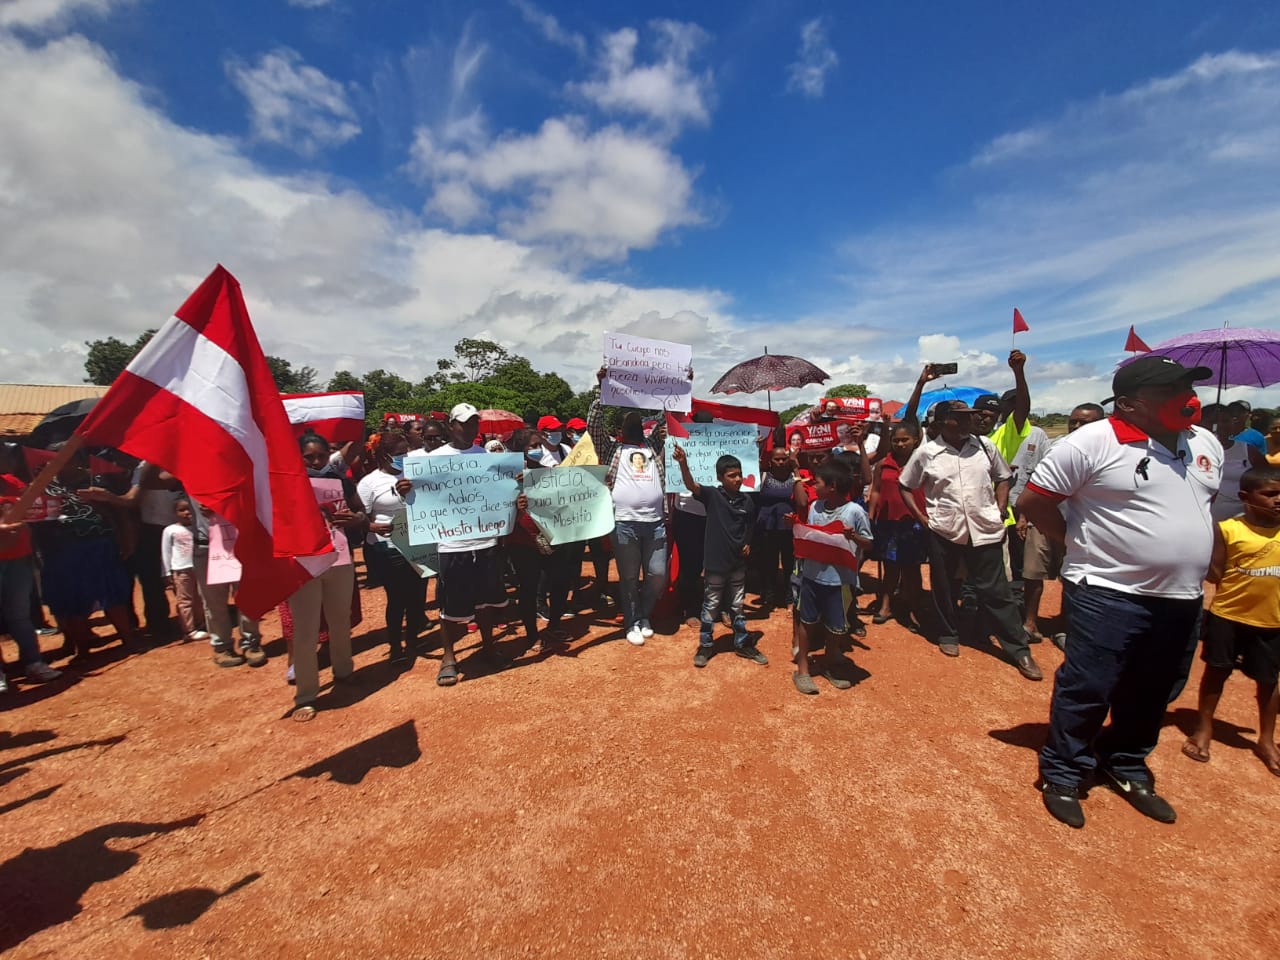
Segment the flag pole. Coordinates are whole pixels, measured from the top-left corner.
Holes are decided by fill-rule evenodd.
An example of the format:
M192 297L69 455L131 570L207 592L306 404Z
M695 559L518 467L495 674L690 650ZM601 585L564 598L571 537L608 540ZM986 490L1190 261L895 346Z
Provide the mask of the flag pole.
M6 522L21 522L37 497L43 495L49 483L56 475L82 448L84 441L81 435L73 433L51 460L47 462L14 503L5 510L3 515Z

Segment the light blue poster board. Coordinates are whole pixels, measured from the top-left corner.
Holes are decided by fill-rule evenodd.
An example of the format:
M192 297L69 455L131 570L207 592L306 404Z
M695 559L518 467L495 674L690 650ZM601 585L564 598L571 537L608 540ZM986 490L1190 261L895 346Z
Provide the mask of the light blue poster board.
M744 480L743 490L756 491L760 485L759 452L757 427L750 423L715 422L681 424L690 434L686 439L669 434L665 442L664 451L666 462L666 492L671 493L689 493L683 481L679 465L672 458L676 445L684 449L693 480L700 485L715 486L719 484L715 468L718 457L727 454L736 456L742 464Z
M438 543L415 545L409 542L407 511L401 511L392 519L392 529L389 535L392 545L410 564L421 578L427 578L436 574L439 568L438 551Z
M516 477L524 468L524 457L521 453L477 454L464 453L450 456L407 456L404 461L404 476L414 484L406 499L409 542L415 545L506 536L512 532L518 488Z
M528 512L544 531L553 545L591 539L609 534L614 528L613 501L604 479L608 468L604 466L559 467L527 470L524 479L524 491L528 500Z

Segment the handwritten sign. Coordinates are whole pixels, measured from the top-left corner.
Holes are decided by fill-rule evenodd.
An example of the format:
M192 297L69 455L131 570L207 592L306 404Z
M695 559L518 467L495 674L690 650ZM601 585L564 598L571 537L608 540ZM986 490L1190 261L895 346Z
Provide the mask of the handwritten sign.
M524 468L524 456L520 453L462 454L447 456L407 456L404 462L405 475L414 485L407 498L409 542L416 545L505 536L512 532L518 486L515 478Z
M241 565L234 553L238 532L234 526L218 517L210 517L209 522L208 566L207 581L210 585L236 583L241 579Z
M545 532L553 545L590 539L606 535L614 529L613 501L604 480L608 467L598 466L561 467L527 470L524 479L524 491L528 500L528 512Z
M392 529L389 535L392 545L405 559L422 578L427 578L437 573L439 567L438 544L434 543L417 545L411 544L409 540L407 511L402 510L392 518Z
M692 381L688 378L692 360L692 347L687 345L620 334L604 333L604 363L607 373L601 384L601 402L606 405L690 412L692 400Z
M689 423L683 425L690 435L686 438L668 437L665 446L667 493L687 493L679 466L671 457L677 444L684 449L693 480L701 485L714 486L719 484L715 466L719 457L728 454L736 456L742 464L743 490L756 490L759 486L760 475L756 425L748 423Z
M333 514L338 511L348 509L341 479L312 478L310 482L317 501L329 527L330 536L337 555L334 566L350 565L352 561L348 539L343 529L332 525L331 520Z
M570 453L558 466L562 467L587 466L599 464L599 458L593 442L589 434L584 433L580 440L575 444Z

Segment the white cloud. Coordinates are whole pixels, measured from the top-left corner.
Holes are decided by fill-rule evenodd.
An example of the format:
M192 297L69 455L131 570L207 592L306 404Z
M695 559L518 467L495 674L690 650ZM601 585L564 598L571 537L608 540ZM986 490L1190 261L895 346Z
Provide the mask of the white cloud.
M64 26L80 14L105 15L113 8L136 2L136 0L3 0L0 4L0 28L20 28L45 31Z
M512 4L517 8L526 22L537 29L548 42L570 49L579 56L585 56L587 51L586 40L581 34L566 30L554 16L541 9L528 0L511 0Z
M815 18L803 24L800 31L801 40L797 60L789 65L787 89L793 92L798 92L809 98L820 98L824 93L827 80L831 72L838 66L839 60L828 40L826 26L821 18Z
M606 111L646 117L673 131L690 122L704 125L709 122L712 81L710 71L696 72L690 62L708 39L707 33L695 24L659 19L650 25L656 57L650 64L636 62L640 37L635 29L625 28L606 35L602 40L595 79L579 84L571 84L570 88Z
M253 132L258 139L280 145L309 157L324 148L341 145L360 134L361 126L343 85L316 68L303 64L300 54L288 48L280 48L262 56L254 67L239 61L230 61L227 66L229 76L249 102Z

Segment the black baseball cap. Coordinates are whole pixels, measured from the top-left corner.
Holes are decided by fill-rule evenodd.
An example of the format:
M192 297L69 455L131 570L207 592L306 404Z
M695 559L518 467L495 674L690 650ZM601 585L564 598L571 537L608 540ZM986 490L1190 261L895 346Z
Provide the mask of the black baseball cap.
M1143 387L1166 386L1185 382L1189 384L1212 378L1214 374L1211 368L1203 366L1188 368L1169 357L1146 355L1116 370L1112 383L1112 396L1102 402L1111 403L1119 396L1129 396Z
M986 411L999 413L1002 408L1000 398L993 394L985 394L977 397L973 402L972 410L977 411Z
M1017 396L1017 389L1011 389L1004 392L1000 397L1001 403L1011 403L1015 401Z

